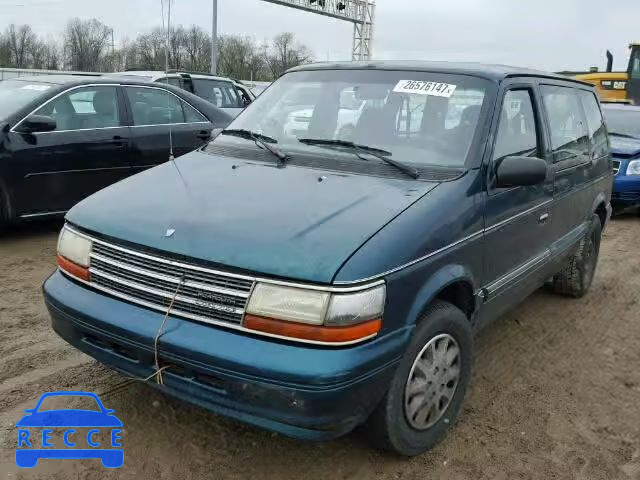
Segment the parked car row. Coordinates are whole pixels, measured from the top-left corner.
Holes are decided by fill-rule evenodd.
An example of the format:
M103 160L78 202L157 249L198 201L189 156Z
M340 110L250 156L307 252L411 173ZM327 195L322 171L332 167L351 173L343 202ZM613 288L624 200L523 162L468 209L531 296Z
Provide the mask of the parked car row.
M104 189L75 205L68 213L58 244L58 270L44 283L44 294L54 330L72 345L117 370L141 379L164 375L157 389L210 410L294 437L313 439L334 438L364 423L374 444L410 456L434 446L447 434L458 416L471 376L475 333L548 281L557 293L577 298L587 294L595 274L601 235L609 220L613 170L605 122L593 86L566 77L510 67L451 63L352 62L303 66L287 72L204 147ZM34 182L21 190L20 212L40 212L43 206L25 208L35 191L62 200L57 209L64 210L77 198L109 182L106 176L130 174L166 159L169 132L205 142L209 130L228 121L215 108L177 87L134 83L115 79L69 85L70 80L12 83L6 98L20 98L5 123L2 158L12 160L12 184ZM29 171L13 158L33 147L40 155ZM95 183L68 200L65 192L84 188L88 177ZM155 102L158 94L174 99L173 108ZM90 171L81 170L94 157L105 161ZM120 166L105 167L117 147Z

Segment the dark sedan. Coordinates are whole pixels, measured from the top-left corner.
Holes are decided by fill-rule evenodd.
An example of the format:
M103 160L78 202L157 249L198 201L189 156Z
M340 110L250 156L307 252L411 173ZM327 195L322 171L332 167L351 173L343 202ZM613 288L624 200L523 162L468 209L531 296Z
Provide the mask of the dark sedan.
M226 127L232 117L204 100L177 87L124 79L64 75L29 77L0 82L0 223L26 218L61 215L83 198L119 180L169 160L171 149L176 157L198 148L210 138L212 130Z

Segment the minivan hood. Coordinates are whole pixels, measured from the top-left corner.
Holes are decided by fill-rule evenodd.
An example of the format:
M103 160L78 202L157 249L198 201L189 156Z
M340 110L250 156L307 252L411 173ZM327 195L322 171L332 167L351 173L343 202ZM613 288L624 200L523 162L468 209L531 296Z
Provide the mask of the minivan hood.
M611 152L614 157L627 158L636 157L634 156L640 155L640 138L631 138L614 136L610 136Z
M341 266L364 242L411 204L436 187L438 183L396 178L384 178L290 166L278 168L273 164L240 160L193 151L172 163L167 163L117 183L85 199L67 214L67 220L84 229L142 246L213 263L220 267L227 266L264 275L329 284Z

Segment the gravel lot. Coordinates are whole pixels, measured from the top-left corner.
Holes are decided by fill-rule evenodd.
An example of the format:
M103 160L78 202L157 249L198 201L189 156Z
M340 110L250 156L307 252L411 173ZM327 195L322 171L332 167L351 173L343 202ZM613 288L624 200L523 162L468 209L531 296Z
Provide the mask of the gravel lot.
M407 461L371 450L358 432L339 440L320 444L295 441L221 418L169 398L139 382L128 380L70 348L51 331L40 291L41 283L53 271L57 224L34 224L14 228L0 235L0 457L0 478L83 479L135 478L140 479L316 479L570 479L640 480L640 237L640 219L633 215L615 219L603 240L599 267L591 294L580 300L564 299L541 290L479 336L474 378L459 422L438 449ZM105 470L98 460L76 461L43 460L32 470L19 470L12 460L18 437L15 423L27 408L32 408L42 392L57 390L85 390L97 392L108 408L113 408L124 424L125 465L119 470Z

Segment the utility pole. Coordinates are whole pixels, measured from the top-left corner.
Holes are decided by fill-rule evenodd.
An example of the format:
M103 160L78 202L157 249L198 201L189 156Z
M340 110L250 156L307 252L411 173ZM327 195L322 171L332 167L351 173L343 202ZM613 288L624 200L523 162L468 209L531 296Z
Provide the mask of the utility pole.
M212 22L211 45L211 74L216 75L217 73L217 35L217 0L212 0Z

